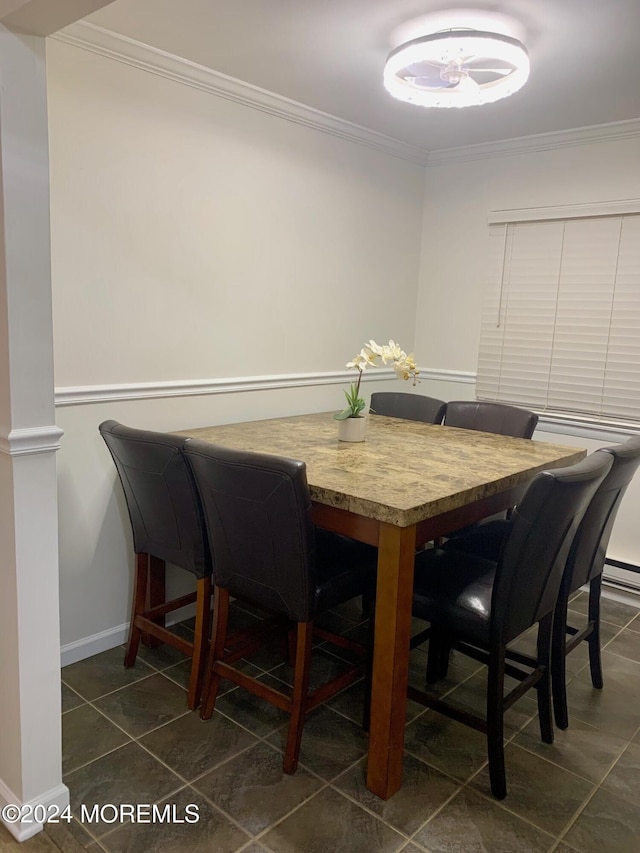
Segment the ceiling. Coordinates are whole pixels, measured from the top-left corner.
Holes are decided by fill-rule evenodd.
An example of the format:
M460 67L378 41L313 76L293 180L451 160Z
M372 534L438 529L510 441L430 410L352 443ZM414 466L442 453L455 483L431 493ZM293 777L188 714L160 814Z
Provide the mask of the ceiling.
M86 19L90 22L301 103L429 151L640 118L640 0L410 0L173 0L117 0ZM468 18L472 27L481 10L508 19L517 29L530 54L531 74L523 90L497 103L463 109L427 109L393 100L382 87L382 69L389 50L413 35L404 25L428 14L462 8L469 11L454 18L456 27Z

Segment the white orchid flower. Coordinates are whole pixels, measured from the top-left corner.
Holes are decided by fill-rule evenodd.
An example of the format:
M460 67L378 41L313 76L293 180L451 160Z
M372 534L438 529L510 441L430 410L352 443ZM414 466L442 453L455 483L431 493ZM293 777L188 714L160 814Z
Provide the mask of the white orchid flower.
M346 367L350 368L354 367L363 372L368 366L375 366L375 357L364 348L354 357L354 359L347 363Z
M390 339L388 347L391 354L392 360L402 360L406 359L407 355L395 341L391 340Z
M346 368L356 368L359 373L357 381L351 385L350 390L345 392L348 405L344 410L334 416L338 421L351 417L362 417L361 413L365 406L365 401L360 396L360 386L363 372L370 366L374 367L378 366L377 358L384 364L391 363L398 378L405 380L413 378L413 386L419 381L417 377L419 372L417 368L413 354L407 355L396 342L391 339L388 345L379 345L373 340L369 340L352 360L346 364Z

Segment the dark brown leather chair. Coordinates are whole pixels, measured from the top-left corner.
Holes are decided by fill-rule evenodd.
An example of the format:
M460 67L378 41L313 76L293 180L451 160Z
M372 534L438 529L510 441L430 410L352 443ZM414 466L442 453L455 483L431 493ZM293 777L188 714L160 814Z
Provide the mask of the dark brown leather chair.
M446 402L438 399L413 393L401 392L376 392L371 395L370 412L379 415L441 425L447 405ZM364 614L369 613L371 603L370 598L373 594L373 590L369 590L364 594L362 606ZM368 705L364 711L363 725L368 731ZM367 677L371 676L368 671Z
M557 603L552 646L552 678L555 720L560 729L568 728L565 663L566 655L584 641L588 643L591 678L594 688L602 689L603 683L600 649L600 603L602 578L607 548L618 510L628 486L640 464L640 436L635 436L623 444L605 448L601 452L610 454L613 458L612 468L598 489L582 521L567 564ZM568 600L571 594L589 583L588 621L586 626L580 630L567 623Z
M310 693L309 670L314 618L320 613L363 592L367 580L375 576L378 549L314 527L311 515L311 503L304 462L272 455L236 450L194 440L186 442L185 451L201 496L214 562L214 610L212 638L200 716L207 720L213 712L221 678L228 679L291 714L283 767L285 773L293 773L297 766L305 714L360 677L364 664L348 665L347 671ZM234 664L264 642L259 633L254 638L247 635L239 645L229 639L227 630L229 597L241 597L297 626L293 692L292 697L252 677ZM325 631L320 636L358 652L364 661L365 647Z
M199 703L209 633L211 604L211 557L200 503L191 472L181 452L186 439L174 435L130 428L111 419L100 424L99 430L111 454L120 478L132 527L136 566L130 627L124 664L127 668L134 665L142 636L151 645L157 645L157 641L170 644L192 658L187 705L193 710ZM165 590L165 563L169 563L194 574L197 591L167 602ZM192 602L196 602L196 617L193 643L165 627L165 615Z
M619 507L628 486L640 465L640 436L635 436L623 444L605 448L599 452L611 454L614 460L611 469L597 490L581 523L566 565L555 611L552 644L552 679L555 722L561 730L568 728L568 714L566 690L566 656L584 641L588 643L592 685L601 690L603 685L600 649L600 604L602 577L608 545ZM495 520L478 525L473 531L450 540L443 546L445 550L454 549L497 561L510 526L506 521ZM567 623L569 596L588 583L589 596L587 625L580 630Z
M519 438L531 439L538 421L538 415L531 411L514 406L499 403L470 401L452 401L447 403L444 421L445 426L474 430ZM448 537L457 537L467 533L474 529L477 525L471 524L451 533ZM509 517L511 510L506 513L499 513L495 518Z
M445 426L469 429L522 438L531 438L538 421L538 415L533 412L515 406L491 402L465 401L449 401L446 406L444 421Z
M491 560L451 548L425 551L417 556L412 614L431 623L427 673L428 683L446 675L450 647L488 664L487 707L486 718L481 718L415 688L409 687L408 696L486 734L491 790L499 800L507 794L503 742L503 714L529 688L536 687L541 737L547 744L553 741L551 705L550 654L553 616L564 568L575 534L592 497L612 465L611 454L596 452L576 466L538 473L515 510L497 560ZM507 644L538 623L537 655L533 657L507 650ZM515 677L521 684L504 696L504 674Z
M399 392L376 392L371 395L370 412L374 414L429 423L438 424L442 423L446 408L446 402L438 399L413 393Z

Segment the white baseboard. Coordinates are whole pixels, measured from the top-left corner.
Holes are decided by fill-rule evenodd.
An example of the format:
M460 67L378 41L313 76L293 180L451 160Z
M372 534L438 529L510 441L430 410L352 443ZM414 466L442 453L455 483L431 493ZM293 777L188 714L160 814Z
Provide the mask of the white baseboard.
M63 667L121 645L126 641L128 634L129 622L81 639L65 645L61 646L61 667Z
M129 622L81 639L65 645L61 647L61 668L121 645L127 641L129 629ZM190 618L195 615L195 604L190 604L172 613L166 624L170 625Z
M35 835L43 829L44 823L29 817L38 811L35 807L40 807L52 818L58 817L70 804L70 796L68 787L61 783L56 787L29 801L23 803L0 779L0 813L4 814L4 807L8 805L14 805L26 815L23 819L16 821L9 821L2 817L2 822L12 836L19 842L25 841Z

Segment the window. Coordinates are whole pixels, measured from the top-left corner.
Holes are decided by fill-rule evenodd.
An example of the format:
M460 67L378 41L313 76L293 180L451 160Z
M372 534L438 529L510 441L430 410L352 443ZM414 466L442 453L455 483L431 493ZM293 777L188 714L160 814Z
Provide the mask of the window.
M490 217L490 272L482 324L477 383L477 398L525 405L541 412L548 411L622 424L640 423L640 201L608 203L599 213L583 207L500 212Z

